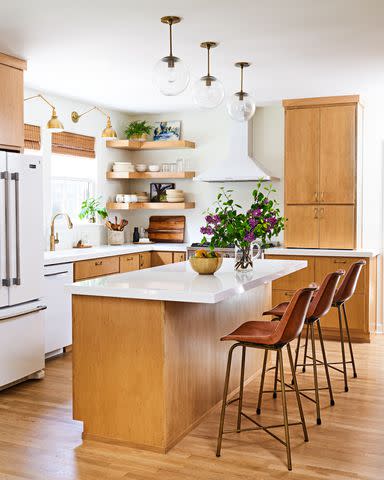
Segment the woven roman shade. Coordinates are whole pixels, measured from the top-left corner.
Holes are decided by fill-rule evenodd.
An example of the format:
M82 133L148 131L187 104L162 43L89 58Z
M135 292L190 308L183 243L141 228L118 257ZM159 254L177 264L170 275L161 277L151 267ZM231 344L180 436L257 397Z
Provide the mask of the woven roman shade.
M95 137L77 134L63 131L65 132L53 133L52 136L52 152L62 154L91 158L95 158Z
M41 146L40 126L33 125L29 124L24 124L24 147L27 149L40 150Z

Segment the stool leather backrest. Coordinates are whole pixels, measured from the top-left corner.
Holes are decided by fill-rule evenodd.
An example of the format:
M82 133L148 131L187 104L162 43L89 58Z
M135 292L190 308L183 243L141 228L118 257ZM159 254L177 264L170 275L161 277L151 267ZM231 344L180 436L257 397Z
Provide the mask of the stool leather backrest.
M334 303L342 303L350 299L354 293L356 288L357 283L362 269L366 262L365 260L359 260L351 265L348 270L340 286L337 290L334 297Z
M321 284L318 290L314 293L313 298L308 309L307 318L320 318L328 313L332 305L338 282L340 278L346 272L343 270L337 270L326 275Z
M277 327L273 335L274 339L274 343L287 343L294 339L301 333L313 293L316 291L316 287L308 287L296 291L281 319L278 323Z

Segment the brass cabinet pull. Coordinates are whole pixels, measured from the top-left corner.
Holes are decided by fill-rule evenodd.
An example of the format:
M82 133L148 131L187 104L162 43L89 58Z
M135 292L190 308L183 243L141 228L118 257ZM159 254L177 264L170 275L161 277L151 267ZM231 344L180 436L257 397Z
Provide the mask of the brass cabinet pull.
M314 197L316 202L318 202L318 192L314 192Z
M334 262L332 263L339 264L345 264L348 262L345 260L334 260Z
M288 296L292 296L294 295L294 291L287 291L283 293L285 294L283 295Z
M326 192L323 191L321 192L320 193L320 202L324 202L324 193Z
M95 266L99 266L103 264L103 262L101 261L96 261L95 264Z
M319 213L319 218L322 218L324 215L324 208L320 208Z
M314 208L314 219L318 219L318 208Z
M133 257L126 257L126 261L132 261L133 259Z

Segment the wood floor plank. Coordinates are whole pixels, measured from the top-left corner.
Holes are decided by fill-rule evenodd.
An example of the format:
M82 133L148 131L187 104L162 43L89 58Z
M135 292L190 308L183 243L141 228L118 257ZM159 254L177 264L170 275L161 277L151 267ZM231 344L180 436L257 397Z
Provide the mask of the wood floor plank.
M384 395L384 338L376 337L371 344L356 344L355 349L359 378L350 380L350 392L344 393L342 376L331 371L336 405L330 408L326 390L321 393L322 415L323 425L316 426L314 404L303 399L309 434L310 443L303 442L300 426L291 428L293 472L287 473L285 461L285 448L263 432L247 432L225 436L221 458L215 458L215 451L219 412L215 411L166 455L120 446L81 440L81 424L72 420L71 391L71 353L47 362L46 376L44 380L27 382L0 392L0 480L121 480L240 480L269 479L318 480L328 478L335 480L380 480L384 478L384 416L382 412L382 399ZM280 396L274 400L267 394L263 400L261 420L265 422L281 422ZM258 389L258 380L246 386L244 408L248 414L254 415ZM327 350L332 360L339 360L339 344L327 341ZM290 420L295 421L298 417L293 394L288 394ZM236 403L228 408L227 425L235 424L236 408ZM300 386L311 386L311 371L299 375ZM268 374L266 388L272 387L272 375ZM325 378L320 368L320 382L325 383Z

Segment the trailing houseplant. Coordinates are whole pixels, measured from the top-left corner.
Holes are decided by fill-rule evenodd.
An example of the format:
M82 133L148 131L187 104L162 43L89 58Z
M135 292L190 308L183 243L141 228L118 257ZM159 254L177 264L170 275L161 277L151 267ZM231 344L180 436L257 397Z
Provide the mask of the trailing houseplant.
M81 206L81 210L79 214L79 218L82 219L87 218L90 223L95 223L98 214L104 220L108 215L105 207L102 207L101 202L101 197L96 198L90 197L82 202Z
M284 229L285 219L281 214L277 201L270 196L276 191L271 184L265 186L259 181L256 188L252 193L253 201L249 209L244 213L242 206L236 203L232 197L233 190L227 190L222 186L212 209L207 210L205 218L206 224L200 230L204 235L202 242L208 242L207 237L210 237L210 248L220 247L225 248L235 244L236 252L235 270L246 271L253 268L253 247L263 248L277 235Z
M145 141L153 129L154 128L144 120L142 121L133 121L129 123L124 132L127 139Z

